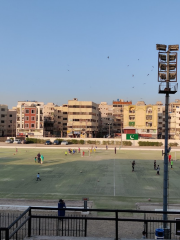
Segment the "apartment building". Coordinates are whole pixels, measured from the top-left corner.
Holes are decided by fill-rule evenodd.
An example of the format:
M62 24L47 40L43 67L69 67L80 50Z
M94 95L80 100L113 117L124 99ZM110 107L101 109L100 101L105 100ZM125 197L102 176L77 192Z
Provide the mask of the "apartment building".
M68 103L68 114L67 131L67 135L70 137L96 137L97 134L99 129L99 119L100 115L99 113L98 104L95 103L91 101L80 101L79 102L77 98L72 99L74 100L69 100Z
M101 102L99 105L98 110L99 108L100 116L99 127L99 131L101 135L101 136L105 136L109 135L109 134L114 136L113 133L114 135L113 123L114 125L113 116L113 105L108 105L107 102Z
M67 137L67 130L68 114L68 106L69 105L65 104L61 106L55 106L54 109L54 133L56 136L63 137Z
M0 104L0 136L7 136L7 120L8 110L8 106L3 104Z
M43 136L43 131L44 123L43 112L44 104L43 102L31 101L18 101L17 107L17 111L16 122L17 123L16 128L16 136L32 136L36 137L39 136Z
M16 135L16 108L12 108L14 109L8 109L7 118L7 126L6 124L7 128L7 136L10 137L15 137Z
M48 104L44 105L43 111L44 121L44 136L50 136L54 135L54 120L55 122L54 115L54 108L57 106L53 103L46 103Z
M125 106L129 106L132 105L132 101L125 101L122 99L117 99L117 101L113 101L113 117L114 121L113 126L113 130L115 134L121 133L122 130L123 132L123 127L124 123L123 125L124 115L124 108Z
M138 133L140 137L145 138L157 138L158 130L158 106L154 105L145 105L145 103L141 101L142 102L137 102L137 104L135 105L124 106L124 129L126 128L127 130L130 126L130 128L135 130L136 133Z

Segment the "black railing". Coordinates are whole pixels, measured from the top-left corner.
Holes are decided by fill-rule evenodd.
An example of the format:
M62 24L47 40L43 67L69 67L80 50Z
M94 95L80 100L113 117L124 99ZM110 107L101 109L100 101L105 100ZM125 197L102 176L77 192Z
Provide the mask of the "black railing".
M68 215L68 211L78 212L83 211L83 209L71 208L66 209L66 216L62 217L57 216L58 208L44 207L30 207L13 221L10 225L6 226L0 225L0 240L3 239L7 240L11 239L15 239L20 240L33 235L35 236L39 235L44 236L46 235L51 236L65 236L84 237L91 236L91 233L88 233L88 227L89 221L107 221L111 222L114 226L114 233L111 234L111 237L115 237L116 240L120 237L122 230L120 226L120 222L132 222L141 223L142 231L144 230L146 234L146 238L154 238L154 233L156 228L162 227L166 222L168 227L165 230L165 237L169 239L175 238L175 224L178 222L174 219L176 215L180 215L180 213L171 211L172 212L152 211L128 210L118 210L96 209L88 209L88 211L93 214L87 215L81 215L81 213L76 214L72 215ZM124 217L120 217L120 214L135 214L136 218ZM161 218L163 213L167 213L171 219L165 221ZM104 213L111 216L105 217L101 217L95 216L94 217L95 213ZM6 223L13 219L12 214L9 214ZM137 214L140 214L140 218L137 218ZM157 215L155 220L154 215ZM2 222L2 218L0 218L1 223Z

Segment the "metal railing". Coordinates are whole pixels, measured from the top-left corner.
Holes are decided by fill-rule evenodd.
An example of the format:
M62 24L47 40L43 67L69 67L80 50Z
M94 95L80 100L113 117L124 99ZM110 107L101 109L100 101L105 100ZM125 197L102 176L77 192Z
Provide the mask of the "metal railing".
M165 232L166 238L170 239L175 237L175 226L177 222L175 219L175 216L180 215L180 212L175 212L171 211L166 212L160 211L151 211L129 210L120 210L98 209L87 209L92 214L88 215L82 215L72 214L68 215L68 211L78 212L84 210L77 208L70 208L66 209L66 216L62 217L57 216L57 211L62 209L55 208L49 207L30 207L25 211L9 225L7 226L0 225L0 239L9 240L11 239L22 240L26 237L41 235L42 236L48 235L49 236L71 236L78 237L76 236L84 237L91 236L91 233L88 233L88 224L90 224L90 221L108 221L112 223L114 227L114 233L110 234L117 240L120 238L120 235L123 230L120 226L120 222L126 222L141 223L142 227L142 231L144 230L146 234L146 238L154 238L154 233L156 228L163 227L164 223L167 223L167 228ZM166 213L170 216L171 220L162 220L162 213ZM119 214L135 214L135 218L129 217L123 217ZM98 213L98 214L111 215L109 216L94 216ZM13 218L8 215L9 220ZM156 215L156 218L150 215Z

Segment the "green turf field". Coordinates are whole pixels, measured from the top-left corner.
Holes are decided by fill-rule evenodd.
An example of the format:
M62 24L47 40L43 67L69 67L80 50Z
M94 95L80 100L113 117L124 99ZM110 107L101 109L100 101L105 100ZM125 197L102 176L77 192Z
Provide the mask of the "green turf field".
M87 197L95 203L94 207L125 208L133 208L135 202L147 201L150 197L152 200L162 202L163 194L163 164L161 151L139 151L117 150L116 156L112 150L98 150L90 156L88 156L87 149L84 158L78 153L71 155L65 156L65 150L59 149L41 149L36 148L32 149L19 149L17 154L14 149L0 149L0 198L56 199L60 199L58 198L80 200L84 197ZM180 174L180 161L174 161L173 169L169 169L169 201L173 202L177 202L180 196L180 186L179 182ZM38 152L44 155L44 164L35 163L34 158ZM153 166L154 158L161 167L160 176L157 176ZM136 159L135 172L132 172L131 161ZM36 176L39 171L42 181L36 181ZM176 152L176 158L180 159L180 152ZM174 158L174 152L171 157Z

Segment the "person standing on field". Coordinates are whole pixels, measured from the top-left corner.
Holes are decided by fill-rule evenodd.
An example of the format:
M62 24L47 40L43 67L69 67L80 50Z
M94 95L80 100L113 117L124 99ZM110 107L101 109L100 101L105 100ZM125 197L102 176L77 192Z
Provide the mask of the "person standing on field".
M161 175L160 174L159 171L160 173L160 168L158 164L156 171L157 169L157 175Z
M154 170L156 170L156 160L154 160Z
M43 154L42 156L41 154L41 164L43 164L44 158Z
M169 163L171 163L171 155L170 153L168 157L169 159Z
M173 168L173 158L171 161L171 168Z

